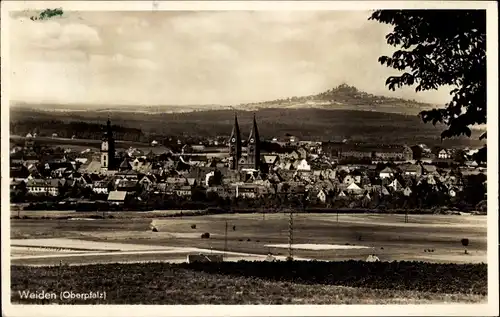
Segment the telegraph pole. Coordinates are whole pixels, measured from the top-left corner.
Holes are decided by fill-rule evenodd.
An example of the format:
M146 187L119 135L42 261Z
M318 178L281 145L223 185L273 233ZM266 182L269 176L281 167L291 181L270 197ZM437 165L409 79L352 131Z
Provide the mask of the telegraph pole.
M227 243L228 227L228 223L226 220L225 225L225 233L224 250L224 257L226 257L227 247Z
M289 219L289 256L289 260L293 260L293 208L290 208Z

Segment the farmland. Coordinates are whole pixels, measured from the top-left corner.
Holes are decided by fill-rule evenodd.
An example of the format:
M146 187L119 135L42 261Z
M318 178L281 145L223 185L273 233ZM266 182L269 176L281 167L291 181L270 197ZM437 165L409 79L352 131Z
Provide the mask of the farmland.
M62 289L84 291L107 291L107 300L97 299L84 302L96 304L365 304L418 304L452 302L486 302L486 216L411 215L407 224L403 215L339 214L338 221L335 214L298 214L294 216L294 262L283 261L288 255L288 214L241 214L181 217L175 218L150 218L155 212L142 213L136 212L111 213L113 218L91 219L92 213L66 212L23 211L29 219L11 219L12 300L16 303L46 303L35 300L21 300L17 291L23 289L53 291ZM224 254L224 263L207 265L185 264L187 254L213 253ZM382 262L372 263L363 261L371 254L377 255ZM279 262L272 263L263 261L270 251ZM467 237L470 241L466 254L460 240ZM201 239L201 233L210 232L210 239ZM58 303L79 304L78 300L64 301ZM152 223L158 229L157 233L151 230Z
M184 248L189 251L179 249L178 259L185 260L185 255L194 248L206 250L223 251L227 245L226 251L247 254L265 256L270 252L278 256L287 256L288 231L289 221L287 214L245 214L196 216L177 218L142 218L140 213L117 213L114 219L94 219L84 218L85 214L73 213L75 219L54 219L60 212L41 212L33 211L28 214L41 213L45 219L11 219L11 240L18 241L29 239L59 239L52 247L65 248L70 241L78 240L84 250L85 243L95 242L106 243L117 243L121 245L148 245L155 248ZM294 244L304 244L315 245L323 244L344 246L345 247L322 250L298 248L294 250L294 257L321 260L364 260L369 254L375 254L383 261L421 261L436 262L475 263L486 262L486 216L476 216L411 215L408 223L404 223L404 215L355 215L339 214L338 223L336 215L328 214L296 214L294 218ZM113 256L116 261L132 262L145 260L141 253L122 255L103 254L95 257L90 261L85 255L68 257L67 263L82 263L109 262L106 257ZM12 255L15 259L12 264L51 264L58 263L58 258L24 258L15 251ZM150 254L146 257L148 261L169 261L173 259L171 254ZM461 242L461 238L467 238L471 241L466 254ZM210 239L200 239L201 234L206 232L210 233ZM152 222L159 232L152 232L150 228ZM225 236L226 221L228 225L227 240ZM127 247L119 249L127 252ZM272 245L285 245L280 248ZM361 246L366 248L355 248Z

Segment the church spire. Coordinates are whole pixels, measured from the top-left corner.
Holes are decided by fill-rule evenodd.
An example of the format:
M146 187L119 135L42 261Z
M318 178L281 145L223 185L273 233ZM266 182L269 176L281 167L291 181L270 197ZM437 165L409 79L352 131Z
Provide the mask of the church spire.
M230 156L232 161L231 164L231 168L235 170L239 169L238 168L238 164L241 157L242 147L241 140L241 136L238 122L237 118L237 114L235 113L233 129L231 135L229 142L230 146Z
M260 138L256 120L255 113L253 119L253 124L247 144L247 161L250 166L255 170L259 170L260 164Z
M258 141L259 139L259 134L256 120L256 116L254 112L253 120L253 124L248 141L250 141L247 143L251 143L251 140L254 139Z

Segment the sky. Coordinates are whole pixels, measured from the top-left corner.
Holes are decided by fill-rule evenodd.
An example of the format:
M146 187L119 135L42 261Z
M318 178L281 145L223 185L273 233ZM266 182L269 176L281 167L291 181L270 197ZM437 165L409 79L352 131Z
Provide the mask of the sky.
M390 54L396 49L385 43L385 35L391 31L390 27L368 19L370 12L366 11L170 11L108 12L73 11L46 21L30 21L28 12L11 15L10 33L11 100L33 103L43 103L105 105L153 105L236 104L315 94L345 83L370 93L398 97L438 104L449 102L449 92L444 90L416 94L413 87L390 92L385 85L386 77L399 74L377 62L378 56Z

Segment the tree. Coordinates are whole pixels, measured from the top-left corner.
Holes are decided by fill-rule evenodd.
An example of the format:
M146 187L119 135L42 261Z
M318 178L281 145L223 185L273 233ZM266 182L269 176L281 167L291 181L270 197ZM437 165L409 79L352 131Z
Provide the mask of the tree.
M416 160L420 160L422 158L423 154L423 150L419 145L415 145L411 147L411 149L413 153L413 159Z
M463 165L465 163L466 159L466 154L464 150L458 149L457 149L454 154L453 156L453 160L461 165Z
M437 90L441 86L449 86L453 88L451 101L444 107L421 112L420 115L424 122L443 123L448 127L441 134L441 139L464 135L471 136L471 126L477 124L486 124L486 10L376 10L369 19L394 26L393 31L386 36L387 44L402 48L393 53L392 57L384 56L379 57L379 63L405 73L399 76L392 76L387 79L386 84L390 90L404 86L411 86L416 85L415 91ZM485 132L479 139L487 137Z

